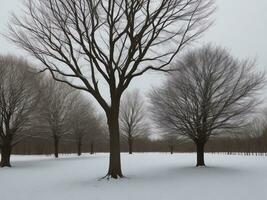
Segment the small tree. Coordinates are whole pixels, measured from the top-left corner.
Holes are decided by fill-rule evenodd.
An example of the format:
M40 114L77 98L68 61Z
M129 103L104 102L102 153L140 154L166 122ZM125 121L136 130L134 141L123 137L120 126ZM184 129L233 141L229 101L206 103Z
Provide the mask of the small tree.
M163 140L168 146L168 148L171 154L173 154L175 150L175 146L176 146L183 143L184 142L185 142L184 138L179 137L179 135L175 134L166 134L164 135L163 136Z
M42 99L39 105L40 112L39 123L39 132L43 133L44 136L52 139L54 143L54 152L55 158L58 158L59 150L59 143L63 136L70 134L70 130L68 124L68 119L70 110L73 103L76 99L76 94L71 87L69 87L61 83L59 83L48 77L43 80L42 89Z
M45 70L49 71L56 80L67 84L77 89L86 91L92 95L103 109L106 114L110 140L110 158L107 176L113 178L124 177L121 170L120 147L119 118L120 99L122 95L134 78L141 76L149 70L168 71L168 66L176 55L187 45L199 37L210 25L207 19L213 10L213 0L163 0L159 1L143 0L60 0L27 0L25 17L14 17L13 22L10 26L10 33L8 37L18 45L30 53L41 62ZM109 94L109 99L104 98L107 90ZM60 73L64 78L58 78Z
M89 141L90 149L90 154L94 154L95 152L96 143L97 144L102 143L106 143L106 142L108 139L108 133L107 135L108 129L105 122L105 117L101 115L95 116L96 117L96 121L93 131L92 129L86 138L87 141Z
M192 140L195 144L197 148L197 166L204 166L204 147L209 138L220 134L227 133L224 131L242 127L246 122L246 115L250 113L257 104L259 102L255 94L263 85L264 78L263 74L252 72L255 67L254 63L247 60L242 62L232 57L226 50L209 46L190 52L176 65L177 71L170 75L166 83L161 88L154 90L151 94L152 110L153 116L158 125L171 133L180 135Z
M88 100L85 100L81 94L77 99L72 105L71 111L69 113L69 123L71 131L71 133L74 138L77 145L77 153L79 157L82 153L82 148L83 142L89 138L91 139L94 138L94 135L97 134L99 123L96 113L92 105L88 103ZM92 141L90 145L92 145L93 141Z
M129 154L132 154L133 150L133 145L135 140L147 134L148 130L148 124L146 120L144 102L142 98L142 97L138 91L134 91L134 92L126 94L126 95L122 101L122 103L120 115L120 125L122 136L127 142L128 144L129 150Z
M0 167L11 167L10 161L10 157L12 152L13 147L24 139L24 138L33 134L33 132L31 128L36 116L35 108L39 99L38 83L31 67L28 63L21 59L15 57L9 56L0 56L0 138L1 160Z

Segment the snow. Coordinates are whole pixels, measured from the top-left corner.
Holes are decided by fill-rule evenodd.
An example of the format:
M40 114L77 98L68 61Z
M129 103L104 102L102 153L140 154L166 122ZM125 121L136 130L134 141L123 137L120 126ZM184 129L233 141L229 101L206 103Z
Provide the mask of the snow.
M12 160L13 168L8 168L0 169L0 192L1 200L86 200L114 200L170 200L174 199L187 200L203 199L208 200L263 200L267 199L267 157L214 155L210 154L206 154L206 164L209 166L205 168L195 168L195 154L176 154L172 155L161 153L130 154L122 154L123 171L126 178L115 180L98 180L106 173L108 162L108 154L98 154L93 156L87 155L79 158L73 155L63 157L57 160L52 157L42 156L12 156Z

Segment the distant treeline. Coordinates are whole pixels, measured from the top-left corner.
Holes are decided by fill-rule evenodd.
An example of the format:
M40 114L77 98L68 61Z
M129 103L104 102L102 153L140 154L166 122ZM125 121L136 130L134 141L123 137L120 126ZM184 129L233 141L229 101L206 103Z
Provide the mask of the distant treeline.
M216 153L224 153L228 154L241 153L247 155L255 154L264 155L267 153L267 132L261 136L255 137L237 137L239 136L228 138L215 138L210 140L205 148L205 152ZM153 140L146 138L140 138L135 143L134 152L171 152L173 148L173 152L196 152L195 144L190 141L186 141L179 143L175 145L171 145L165 140ZM25 140L19 144L14 148L14 154L28 155L35 154L43 154L48 155L54 153L53 141L51 140L36 138L30 138ZM93 143L85 141L82 147L82 153L91 153L108 152L109 150L108 140L104 141L100 141ZM77 153L76 143L69 140L63 141L59 145L59 152L63 154ZM123 141L121 145L122 152L128 152L128 143Z

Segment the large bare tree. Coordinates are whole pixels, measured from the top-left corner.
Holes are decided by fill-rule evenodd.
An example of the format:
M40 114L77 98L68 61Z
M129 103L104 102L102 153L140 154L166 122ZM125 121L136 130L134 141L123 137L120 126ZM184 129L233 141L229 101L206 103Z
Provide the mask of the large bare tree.
M134 91L131 93L126 93L126 94L122 99L122 105L120 111L120 128L122 137L127 141L129 150L129 154L132 154L134 141L139 138L143 137L148 134L148 123L146 118L146 114L144 103L144 99L143 101L142 97L138 91Z
M168 132L180 135L192 140L196 144L197 150L197 166L204 166L204 146L210 137L216 136L224 133L228 130L232 130L245 125L248 120L247 114L251 113L257 104L259 98L254 94L263 86L264 74L254 72L255 64L249 60L241 61L232 57L226 50L209 45L203 48L187 53L180 62L175 65L177 71L171 75L165 84L160 88L155 90L151 93L152 111L155 121Z
M13 21L10 25L10 32L8 37L18 45L30 53L43 64L44 69L50 72L56 80L63 82L75 88L89 92L97 101L106 113L110 139L110 162L107 176L115 178L123 176L121 169L119 123L119 110L121 96L133 79L142 75L150 70L167 71L169 65L173 59L185 46L199 37L209 26L208 17L214 11L213 0L161 0L157 1L143 0L28 0L25 7L24 17L13 17ZM109 92L109 99L105 98L105 91ZM61 79L58 74L67 78Z
M33 68L25 61L21 59L15 57L9 56L0 56L0 138L1 160L0 166L2 167L11 166L10 162L10 158L12 151L13 147L27 137L33 134L32 125L34 123L36 115L36 106L38 102L39 96L38 82L35 75Z

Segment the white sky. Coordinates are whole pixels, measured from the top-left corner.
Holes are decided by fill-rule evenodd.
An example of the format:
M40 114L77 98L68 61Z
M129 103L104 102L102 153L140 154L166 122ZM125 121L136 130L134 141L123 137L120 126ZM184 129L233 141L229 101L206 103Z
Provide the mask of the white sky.
M217 10L214 14L214 25L205 34L203 38L196 44L199 45L211 42L226 48L230 50L234 55L242 59L248 57L257 59L257 70L267 70L267 12L267 0L257 0L253 1L249 0L216 0ZM0 34L5 32L7 23L11 12L19 13L23 0L0 0ZM162 78L162 74L158 75L152 73L136 80L131 84L131 88L140 88L143 93L149 90L152 86L156 86L161 83ZM32 58L20 50L0 35L0 54L11 54L22 55L31 61ZM262 93L267 93L266 90Z

